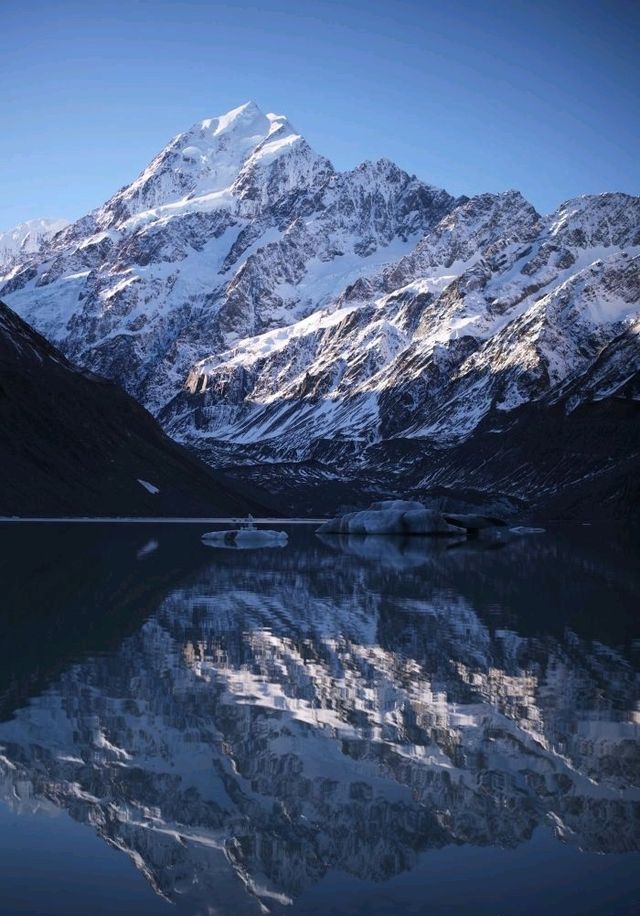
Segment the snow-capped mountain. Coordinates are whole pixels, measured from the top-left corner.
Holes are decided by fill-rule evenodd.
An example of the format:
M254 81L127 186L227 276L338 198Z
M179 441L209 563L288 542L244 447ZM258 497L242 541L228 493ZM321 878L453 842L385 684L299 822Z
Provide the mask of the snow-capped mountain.
M67 226L69 221L61 218L57 219L32 219L18 225L11 229L4 231L0 231L0 271L5 271L19 258L39 252L44 243Z
M321 462L320 484L329 477L352 481L357 493L364 468L375 470L386 482L368 487L370 494L427 491L434 486L493 488L530 502L549 498L558 489L619 470L624 478L605 487L607 498L622 487L610 511L618 514L640 456L637 415L640 365L640 199L614 194L569 201L548 218L541 218L516 192L479 196L455 207L422 239L413 252L376 274L351 286L332 306L282 330L247 339L193 367L185 388L161 415L167 430L211 460L251 464L276 461L305 466L297 482L308 489L309 463ZM451 453L486 430L494 433L488 452L505 443L507 451L485 476L476 474L478 450L471 444L454 470ZM630 402L611 419L590 413L592 443L584 431L580 408L624 393ZM549 435L557 450L527 469L532 443L527 427L534 417L521 415L524 407L536 408L534 425L543 443ZM577 436L585 444L567 464ZM545 410L555 405L565 422ZM290 476L282 489L291 490Z
M158 416L167 430L213 463L242 464L321 461L328 472L352 473L336 456L357 453L359 468L379 466L380 444L397 455L397 443L421 443L421 452L456 448L491 424L500 431L525 405L560 405L565 414L624 391L634 400L640 363L640 198L615 193L576 198L543 217L516 191L456 199L383 160L340 173L311 149L284 117L263 114L251 102L219 118L202 121L170 142L132 184L50 241L38 254L23 258L0 280L0 290L12 307L81 364L118 380ZM528 496L518 482L511 494ZM585 469L575 465L576 481Z
M541 396L553 401L573 377L582 374L622 335L628 334L635 345L640 324L640 200L615 194L572 202L544 220L516 193L478 197L460 205L423 238L414 251L396 264L345 293L334 310L321 311L280 331L241 341L233 348L196 365L187 380L187 389L171 407L169 428L187 440L204 428L218 439L244 443L274 439L298 459L307 456L316 438L331 436L372 441L393 437L423 438L440 443L464 439L492 408L505 411ZM626 378L590 390L589 397L605 396ZM625 366L629 375L640 368L640 347Z
M283 117L263 114L251 102L219 118L205 120L173 139L131 185L121 190L103 206L60 233L42 255L24 260L4 277L3 295L15 310L79 362L118 381L157 413L179 391L193 364L247 336L288 325L330 302L348 284L409 252L426 231L454 206L454 198L411 177L389 162L365 163L348 173L337 173L326 159L317 155Z

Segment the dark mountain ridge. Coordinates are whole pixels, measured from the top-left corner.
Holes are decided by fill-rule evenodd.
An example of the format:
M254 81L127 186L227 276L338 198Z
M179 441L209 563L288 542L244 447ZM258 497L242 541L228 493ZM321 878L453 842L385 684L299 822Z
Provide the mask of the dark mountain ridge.
M75 367L57 350L0 302L0 495L0 516L92 516L236 515L262 510L258 502L167 437L149 413L115 384Z

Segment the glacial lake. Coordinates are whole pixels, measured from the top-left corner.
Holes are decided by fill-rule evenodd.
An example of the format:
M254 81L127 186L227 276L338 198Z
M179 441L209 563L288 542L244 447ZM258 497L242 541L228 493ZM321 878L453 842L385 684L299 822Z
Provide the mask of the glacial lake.
M312 527L292 526L287 547L247 550L217 549L201 545L200 535L212 525L4 524L0 526L0 913L45 916L306 914L529 916L635 914L640 896L640 585L638 532L581 526L522 536L500 546L442 540L319 540Z

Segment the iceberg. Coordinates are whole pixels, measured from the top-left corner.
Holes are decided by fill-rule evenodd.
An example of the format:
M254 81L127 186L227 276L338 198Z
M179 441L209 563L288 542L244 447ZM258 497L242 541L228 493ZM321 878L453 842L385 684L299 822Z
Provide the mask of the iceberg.
M465 533L464 526L450 523L438 512L427 508L419 502L400 500L388 500L374 503L368 509L349 513L327 521L317 531L321 534L359 535L393 535L402 536L425 535L438 535L459 536Z
M202 535L202 541L208 546L222 548L230 548L241 549L265 547L284 547L288 541L288 534L284 531L250 528L234 529L208 532Z

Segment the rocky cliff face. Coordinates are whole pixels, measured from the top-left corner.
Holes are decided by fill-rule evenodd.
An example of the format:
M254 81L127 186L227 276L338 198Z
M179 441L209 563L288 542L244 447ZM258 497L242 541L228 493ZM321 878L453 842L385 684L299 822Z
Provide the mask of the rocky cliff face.
M614 195L565 206L549 220L541 220L518 194L463 203L428 234L411 255L344 295L334 311L319 313L278 333L270 333L243 342L193 369L184 391L164 413L168 427L187 441L204 427L216 438L236 442L273 441L283 453L305 458L316 439L328 436L369 441L416 437L440 444L464 440L491 410L506 412L531 401L556 402L578 376L583 384L574 387L572 406L611 394L640 368L639 332L640 260L637 253L640 202ZM624 339L629 350L620 371L602 378L598 369L609 347L619 349ZM403 285L387 294L383 289L398 282Z
M318 460L341 478L350 470L335 460L336 448L360 452L362 465L376 472L380 445L397 454L397 443L419 442L428 453L460 446L491 424L503 433L518 408L559 406L568 415L584 404L616 398L622 390L633 401L640 360L640 198L615 193L572 199L544 218L516 191L459 199L424 184L385 159L339 174L281 116L265 115L250 103L219 118L204 121L172 140L132 184L5 274L0 290L14 308L80 363L119 381L159 417L166 430L214 464L304 463ZM530 499L532 488L514 486L517 495ZM575 482L585 475L583 466L575 465Z

